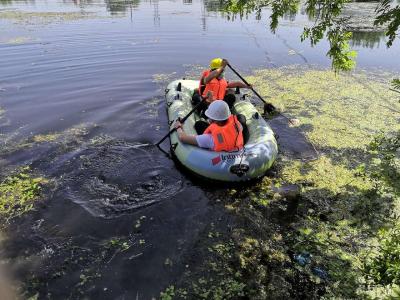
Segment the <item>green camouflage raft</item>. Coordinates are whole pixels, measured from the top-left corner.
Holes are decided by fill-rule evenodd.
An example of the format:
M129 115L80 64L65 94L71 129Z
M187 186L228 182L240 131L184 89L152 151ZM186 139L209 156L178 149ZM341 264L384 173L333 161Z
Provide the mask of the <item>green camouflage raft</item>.
M243 149L239 151L227 152L217 152L182 143L180 142L176 131L170 135L171 147L172 151L181 164L191 171L203 177L211 179L229 182L245 181L263 176L271 166L275 160L278 152L278 146L272 130L253 105L248 101L244 100L240 94L236 94L236 99L233 112L236 114L243 114L247 120L247 126L249 130L249 138ZM198 81L190 80L177 80L170 83L166 89L166 97L169 123L172 130L174 125L174 121L187 115L193 108L191 101L194 89L198 87ZM195 122L201 118L195 112L186 121L183 125L184 131L188 134L196 134L194 127Z

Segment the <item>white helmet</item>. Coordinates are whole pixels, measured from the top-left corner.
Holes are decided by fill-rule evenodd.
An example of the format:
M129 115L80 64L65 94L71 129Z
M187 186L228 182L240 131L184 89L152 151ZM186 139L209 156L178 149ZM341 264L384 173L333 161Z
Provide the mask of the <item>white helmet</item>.
M225 101L221 100L216 100L211 103L206 111L205 110L205 115L209 118L216 121L224 121L228 119L231 114L228 104Z

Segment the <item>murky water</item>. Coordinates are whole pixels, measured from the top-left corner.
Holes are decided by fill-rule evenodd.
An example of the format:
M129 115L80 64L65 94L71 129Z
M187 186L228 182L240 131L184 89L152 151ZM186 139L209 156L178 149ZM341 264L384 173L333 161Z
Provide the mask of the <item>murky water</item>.
M34 213L10 226L10 238L5 242L3 256L15 260L9 265L18 280L24 281L27 294L53 298L78 298L85 294L92 298L145 299L155 296L185 271L184 257L189 255L198 235L220 213L203 191L208 190L183 174L166 156L154 147L139 145L157 142L167 131L163 91L168 80L195 74L200 66L206 66L210 58L219 56L228 58L233 66L245 74L256 68L277 67L291 64L329 66L331 62L324 56L328 45L324 42L313 48L301 42L299 37L307 18L301 15L294 19L285 19L274 36L268 29L268 10L264 10L261 22L250 14L248 18L229 20L218 9L218 1L98 1L0 1L0 146L2 150L0 163L3 173L18 166L30 164L40 173L52 179L55 183L46 194L48 198ZM380 33L356 33L352 42L359 55L357 59L359 68L382 68L389 71L400 70L399 43L387 50ZM43 141L35 142L38 136L44 136Z

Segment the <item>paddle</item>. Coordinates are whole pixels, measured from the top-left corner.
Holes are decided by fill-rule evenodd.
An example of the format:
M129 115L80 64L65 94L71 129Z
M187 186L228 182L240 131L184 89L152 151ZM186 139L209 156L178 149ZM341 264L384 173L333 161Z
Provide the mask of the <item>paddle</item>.
M289 118L282 113L277 111L275 106L274 106L266 101L255 91L253 87L250 87L250 88L260 100L264 102L264 114L266 112L270 114L274 112L278 112L279 114L285 118L294 126L296 126L296 124ZM232 67L228 62L227 66L242 80L245 84L249 86L249 83Z
M179 121L183 124L187 119L190 116L206 101L206 98L205 98L195 106L183 119L179 118ZM159 142L155 144L158 148L159 146L159 145L175 131L178 130L175 127L169 131Z
M278 137L280 142L280 146L283 147L287 155L295 156L305 161L317 159L319 157L319 153L311 142L298 129L297 131L292 128L290 128L285 124L280 122L279 118L273 118L269 123L274 131L281 131ZM259 99L265 103L264 108L264 112L272 113L277 109L271 104L267 102L251 87L250 89L257 95ZM245 79L235 70L234 70L230 64L226 65L247 85L249 85ZM286 116L282 113L278 112L282 117L288 120L291 125L296 126L296 123L291 119ZM301 148L300 150L297 148Z
M264 112L265 112L271 113L277 110L276 109L271 103L269 103L262 98L254 89L255 88L251 87L250 88L260 100L264 102ZM246 85L250 86L250 85L228 62L227 66L243 81Z

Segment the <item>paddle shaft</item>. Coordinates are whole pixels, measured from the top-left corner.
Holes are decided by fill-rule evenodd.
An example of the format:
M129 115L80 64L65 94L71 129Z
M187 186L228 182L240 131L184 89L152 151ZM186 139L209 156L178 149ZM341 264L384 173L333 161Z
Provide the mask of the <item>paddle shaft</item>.
M249 83L233 68L228 62L227 66L242 80L245 84L249 86ZM266 101L251 87L250 88L260 100L261 100L267 105L269 105L276 111L274 106ZM282 113L280 112L278 112L279 114L285 118L293 125L295 125L291 119Z
M236 71L228 62L227 66L242 80L246 85L250 86L249 83ZM253 87L249 87L255 94L256 96L266 104L271 104L269 103L262 98L257 92L258 91L255 91Z
M179 119L181 123L184 123L187 119L189 117L203 104L206 100L207 99L204 99L196 105L184 118L180 119ZM174 127L174 128L170 130L168 134L163 137L163 138L155 145L158 146L175 131L178 129Z

